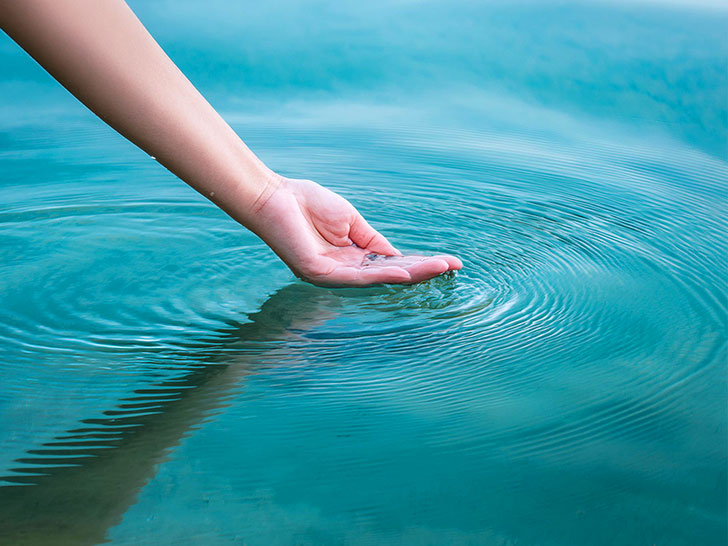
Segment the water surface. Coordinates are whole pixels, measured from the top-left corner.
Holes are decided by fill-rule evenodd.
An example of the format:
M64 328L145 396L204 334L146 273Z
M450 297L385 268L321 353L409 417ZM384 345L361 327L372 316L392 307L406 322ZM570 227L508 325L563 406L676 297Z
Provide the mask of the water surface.
M347 197L403 251L457 253L466 265L460 273L411 287L326 290L300 284L262 243L88 113L6 38L0 40L0 472L0 543L7 544L454 544L721 544L726 540L726 279L727 85L726 12L715 5L425 2L243 5L189 2L131 3L161 43L264 162L285 175L315 179Z

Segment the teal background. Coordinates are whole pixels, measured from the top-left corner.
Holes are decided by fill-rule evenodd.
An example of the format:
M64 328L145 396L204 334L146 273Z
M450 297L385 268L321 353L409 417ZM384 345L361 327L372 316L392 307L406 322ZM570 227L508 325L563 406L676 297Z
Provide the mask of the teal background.
M264 4L184 1L130 2L141 19L174 60L260 157L283 175L311 178L346 196L403 251L457 253L466 265L459 274L414 286L327 291L298 283L266 246L89 113L6 36L0 36L0 506L0 544L365 544L647 544L722 544L726 542L726 331L726 209L728 102L728 11L716 2L272 2Z

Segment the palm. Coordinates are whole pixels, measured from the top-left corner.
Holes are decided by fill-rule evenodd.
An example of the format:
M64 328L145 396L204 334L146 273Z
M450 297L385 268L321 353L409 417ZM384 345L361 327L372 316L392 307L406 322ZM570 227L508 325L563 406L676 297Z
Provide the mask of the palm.
M347 200L311 181L283 179L280 186L259 211L260 222L255 230L283 260L297 276L314 284L333 286L360 286L388 283L406 284L420 282L445 272L463 267L459 259L451 256L403 256L380 234L371 227Z

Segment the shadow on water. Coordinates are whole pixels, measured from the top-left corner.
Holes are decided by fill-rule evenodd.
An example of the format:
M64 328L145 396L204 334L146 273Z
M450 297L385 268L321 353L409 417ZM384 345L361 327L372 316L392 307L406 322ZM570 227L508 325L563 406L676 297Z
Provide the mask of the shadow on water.
M13 485L0 486L0 545L29 545L90 545L104 542L108 529L118 523L146 483L154 477L159 466L184 436L225 404L225 400L234 395L241 378L252 372L261 358L286 354L286 343L300 340L301 333L332 317L338 297L331 292L295 283L282 289L271 296L246 324L232 323L209 338L187 344L183 356L193 361L180 369L182 375L176 379L161 381L135 391L133 396L124 399L112 410L106 411L103 418L83 420L80 427L67 431L39 449L27 451L27 456L16 461L24 466L14 469L15 475L2 478Z

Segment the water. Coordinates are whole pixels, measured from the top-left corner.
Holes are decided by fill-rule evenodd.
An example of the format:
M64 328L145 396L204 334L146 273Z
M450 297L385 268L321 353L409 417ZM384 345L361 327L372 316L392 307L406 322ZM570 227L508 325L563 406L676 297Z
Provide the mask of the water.
M717 4L377 3L229 5L222 2L132 3L165 48L260 156L282 174L315 179L347 197L403 251L457 253L466 264L461 273L415 286L324 291L298 282L263 244L81 108L5 37L0 40L0 465L0 544L460 544L720 544L726 542L726 255L727 13Z

